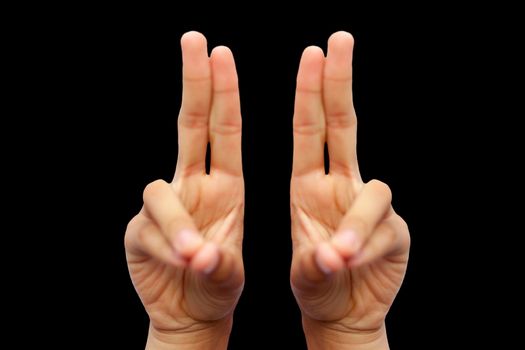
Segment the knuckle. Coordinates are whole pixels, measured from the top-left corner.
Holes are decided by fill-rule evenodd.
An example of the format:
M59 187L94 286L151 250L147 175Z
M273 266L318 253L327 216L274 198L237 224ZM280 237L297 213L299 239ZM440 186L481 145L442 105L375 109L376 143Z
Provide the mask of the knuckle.
M242 130L242 126L241 122L236 121L233 121L229 122L225 122L213 124L210 131L213 133L220 135L231 135L240 134Z
M392 198L392 192L389 186L385 183L376 179L374 179L369 182L369 186L371 186L374 190L374 191L380 195L382 196L380 197L387 198L390 202Z
M326 119L327 127L336 129L357 127L357 118L349 112L345 111L343 106L332 106L336 111L327 115Z
M143 198L144 202L148 201L156 197L160 192L164 190L167 184L164 180L159 179L152 182L147 185L144 190L143 194Z
M179 128L184 127L191 129L208 129L208 120L206 115L196 112L192 113L184 111L180 112L181 117L179 117L177 123Z
M315 122L294 122L293 126L293 130L296 135L304 135L306 136L322 134L325 132L325 128L322 124Z

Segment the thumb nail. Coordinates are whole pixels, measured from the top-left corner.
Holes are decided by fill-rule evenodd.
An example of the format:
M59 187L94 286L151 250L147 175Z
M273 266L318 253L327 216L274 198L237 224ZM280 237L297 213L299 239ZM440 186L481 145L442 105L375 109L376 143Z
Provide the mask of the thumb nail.
M202 237L197 233L192 230L188 229L183 229L185 230L180 231L178 235L176 236L175 241L175 250L181 253L188 252L195 250L202 244Z

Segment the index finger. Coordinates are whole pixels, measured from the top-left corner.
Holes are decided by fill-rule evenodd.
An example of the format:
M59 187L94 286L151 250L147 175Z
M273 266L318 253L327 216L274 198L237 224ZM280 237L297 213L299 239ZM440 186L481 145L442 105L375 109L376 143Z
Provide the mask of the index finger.
M198 232L191 217L179 199L171 186L163 180L157 180L146 187L144 191L144 205L147 214L160 229L162 234L176 252L182 256L188 258L192 256L201 248L204 243L203 239Z
M318 47L312 46L305 49L301 58L297 76L297 82L293 122L294 137L293 156L293 174L297 176L316 171L324 173L324 155L325 133L325 124L323 112L322 95L322 80L324 60L323 51Z
M179 150L177 171L183 171L195 168L205 173L205 163L206 151L208 140L208 131L209 117L211 105L211 94L212 84L210 62L207 51L207 42L205 37L201 33L195 32L188 32L181 37L181 44L183 60L183 93L180 113L178 121L179 133Z

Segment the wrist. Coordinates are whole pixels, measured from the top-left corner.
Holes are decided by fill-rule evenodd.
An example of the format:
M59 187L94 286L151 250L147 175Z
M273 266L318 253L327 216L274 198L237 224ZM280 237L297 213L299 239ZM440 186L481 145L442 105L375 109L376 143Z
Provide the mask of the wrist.
M150 324L146 346L146 350L170 350L174 349L181 350L223 350L227 349L228 341L232 326L232 317L229 318L191 326L186 329L177 331L167 331L157 329Z
M313 320L303 316L303 327L309 350L318 350L316 349L330 350L388 350L389 348L386 331L384 323L379 328L371 330L353 330L338 322L330 322Z

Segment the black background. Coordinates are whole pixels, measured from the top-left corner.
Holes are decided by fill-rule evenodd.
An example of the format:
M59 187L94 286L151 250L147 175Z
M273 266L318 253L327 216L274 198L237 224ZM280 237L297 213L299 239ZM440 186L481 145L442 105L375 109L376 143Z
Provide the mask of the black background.
M244 249L246 285L235 314L229 349L269 348L281 343L293 344L292 349L305 349L298 308L289 287L290 243L289 188L292 159L292 124L295 78L302 49L309 45L317 45L325 49L329 34L345 29L355 36L354 67L354 97L358 120L358 154L361 173L365 182L376 177L392 186L395 210L409 223L412 239L411 257L405 282L386 320L391 349L423 348L427 342L449 344L460 331L465 309L466 292L450 281L454 276L469 280L469 265L456 265L457 247L446 245L443 240L455 216L453 206L463 205L460 198L450 201L453 179L447 175L453 169L454 176L461 179L462 170L471 161L469 145L451 150L456 139L465 134L463 127L471 116L460 107L449 108L455 101L465 98L458 88L470 73L462 53L469 44L467 33L459 34L452 40L444 21L431 21L426 16L356 14L322 24L313 17L279 22L269 15L263 22L241 23L224 19L217 24L203 18L195 22L142 16L139 8L131 12L95 16L78 27L74 22L58 27L48 59L59 69L54 79L61 86L47 104L60 101L57 113L71 119L65 125L70 132L60 134L57 147L44 152L60 157L50 157L49 164L58 160L51 193L58 187L65 215L58 221L72 249L54 265L65 285L58 302L64 307L62 326L75 334L81 328L81 339L128 349L142 349L145 343L148 320L128 277L123 244L126 224L142 205L142 190L147 183L159 178L172 180L177 157L177 137L176 122L181 96L181 61L179 38L187 30L198 30L207 36L209 47L226 44L233 50L239 74L243 120L243 165L246 189ZM439 321L441 314L449 312L459 315L448 320L445 328ZM64 124L63 120L49 118L46 125ZM45 73L47 78L54 76L52 71ZM78 272L70 273L72 263Z
M234 51L239 74L243 117L243 160L246 183L246 209L244 253L246 268L246 283L244 293L237 309L230 344L231 349L253 348L255 338L257 344L269 347L276 344L276 339L305 349L298 309L289 287L290 243L289 188L292 157L292 123L295 77L301 52L307 45L318 45L325 49L328 37L333 31L345 29L353 33L356 41L355 58L354 92L359 121L359 157L363 179L379 178L393 187L395 207L410 225L414 241L412 258L406 282L389 316L388 329L392 348L405 348L411 341L411 333L419 324L418 304L422 302L418 294L423 294L421 256L422 236L429 233L420 213L418 190L427 171L420 139L424 137L429 116L428 107L422 103L426 96L421 89L421 60L425 54L416 40L386 31L367 30L350 24L320 27L308 26L286 29L265 30L259 33L253 28L242 27L230 29L200 25L175 26L169 33L159 33L154 28L132 32L112 33L116 38L107 41L106 57L100 57L104 62L104 94L97 94L99 99L108 99L106 107L113 107L103 112L109 118L122 118L118 129L110 131L120 136L108 150L111 154L104 175L112 173L111 209L104 241L113 251L108 262L114 273L111 294L115 301L111 315L123 331L118 337L141 349L147 330L147 319L127 275L122 243L126 222L140 209L142 188L149 182L158 178L171 179L176 161L177 147L176 120L181 94L181 61L178 40L185 30L200 30L207 36L210 46L227 45Z

